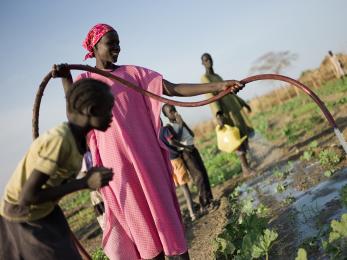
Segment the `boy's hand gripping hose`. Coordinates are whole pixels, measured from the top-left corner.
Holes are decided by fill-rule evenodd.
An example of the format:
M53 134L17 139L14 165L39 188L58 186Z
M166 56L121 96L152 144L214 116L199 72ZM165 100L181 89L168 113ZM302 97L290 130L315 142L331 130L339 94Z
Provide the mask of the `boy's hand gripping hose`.
M134 84L105 71L85 65L71 64L66 67L71 70L80 70L95 73L117 81L130 88L144 95L162 102L177 106L186 107L193 107L202 106L213 102L221 98L230 93L237 93L238 89L227 89L221 92L217 95L211 98L202 101L194 102L188 102L176 101L159 96L145 90ZM286 82L299 88L312 98L314 102L318 105L331 127L333 128L334 132L347 155L347 144L333 117L319 97L310 89L306 86L298 81L282 75L272 74L260 74L243 79L240 82L245 85L252 82L262 80L277 80ZM38 124L39 120L39 113L40 105L44 90L52 76L50 71L45 77L41 83L37 92L33 109L32 130L33 140L39 136L39 128ZM76 239L75 239L80 250L85 258L90 259L90 257Z

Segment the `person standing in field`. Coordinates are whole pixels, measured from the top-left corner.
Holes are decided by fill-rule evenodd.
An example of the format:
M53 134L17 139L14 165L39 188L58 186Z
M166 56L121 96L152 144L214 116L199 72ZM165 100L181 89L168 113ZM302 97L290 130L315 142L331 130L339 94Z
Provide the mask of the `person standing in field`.
M82 259L74 243L70 229L62 211L58 205L59 200L65 195L79 190L88 188L94 190L106 185L112 178L113 173L111 169L103 167L93 167L87 171L84 177L76 179L82 164L82 159L86 149L86 136L93 128L103 133L109 127L112 119L111 111L114 103L114 98L106 84L93 79L84 79L75 82L66 94L68 122L65 122L46 132L33 141L27 153L19 163L5 189L3 197L0 202L0 259L34 259L41 260Z
M106 83L117 100L112 110L113 118L111 126L105 133L98 131L91 131L88 136L88 142L92 155L94 165L101 165L112 168L115 173L113 178L107 186L101 189L105 210L105 225L102 244L105 252L110 259L164 259L165 255L172 259L189 259L188 249L185 237L171 172L171 165L165 149L159 139L161 102L142 95L120 83L97 74L87 72L80 75L76 78L93 78L98 79ZM84 58L96 58L96 68L107 71L157 95L180 96L191 96L230 89L240 89L244 86L239 81L228 81L205 84L174 84L164 79L159 73L142 67L131 65L117 65L118 56L121 50L119 36L116 30L107 24L97 24L91 28L83 42L83 47L89 52ZM72 76L64 65L53 65L56 76L62 77L64 89L68 90L72 83Z
M182 151L179 150L177 146L175 146L175 142L177 139L177 135L175 131L171 125L167 124L167 125L161 127L160 132L160 139L166 146L169 153L170 162L171 162L173 170L172 176L176 187L180 187L184 195L191 220L194 221L196 217L193 206L193 202L190 190L188 184L190 180L190 177L188 173L188 170L182 157Z
M171 145L175 146L182 154L182 158L189 172L193 179L198 191L199 201L202 213L204 213L213 210L218 206L213 199L213 197L208 175L207 171L205 167L204 163L198 150L194 144L194 133L187 125L183 120L176 110L174 106L168 104L164 104L162 108L162 112L169 120L169 125L172 129L172 131L175 135L171 139Z
M238 127L241 135L242 136L248 135L248 137L254 135L254 130L248 117L243 110L244 106L250 113L252 111L250 106L242 99L235 94L231 93L217 101L210 104L210 107L214 118L216 118L217 113L223 113L225 118L225 123L228 125ZM219 75L214 72L213 65L213 59L209 53L204 53L201 57L202 64L205 68L205 74L201 78L201 82L204 83L220 82L224 80ZM245 154L249 151L248 140L245 140L239 149L239 156L241 163L243 175L246 177L254 173L250 167ZM209 98L217 94L216 92L207 94Z
M328 55L329 60L338 79L340 79L344 80L344 78L346 74L344 70L343 64L341 62L338 58L332 51L328 51L329 57Z

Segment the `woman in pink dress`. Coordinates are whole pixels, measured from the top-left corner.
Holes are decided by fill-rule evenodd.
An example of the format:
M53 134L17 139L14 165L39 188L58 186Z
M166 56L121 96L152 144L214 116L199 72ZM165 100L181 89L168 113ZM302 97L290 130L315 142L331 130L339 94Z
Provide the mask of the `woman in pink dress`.
M88 72L81 74L78 78L93 78L98 79L108 84L115 98L113 110L113 121L110 128L106 132L96 131L89 132L88 140L93 159L95 165L112 168L114 172L114 178L101 191L105 206L105 225L102 244L105 252L110 259L164 259L165 255L177 259L189 259L188 251L171 173L172 171L166 150L159 140L161 102L142 95L123 85L100 75ZM242 88L241 84L237 81L228 81L206 84L175 84L166 80L157 72L141 67L130 65L116 65L117 59L120 52L119 37L115 29L105 24L97 24L88 33L82 45L89 51L85 58L95 57L97 68L108 71L115 75L133 83L157 95L180 96L190 96L219 91L235 86ZM62 65L53 65L53 76L62 78L65 91L71 87L72 79L70 72Z

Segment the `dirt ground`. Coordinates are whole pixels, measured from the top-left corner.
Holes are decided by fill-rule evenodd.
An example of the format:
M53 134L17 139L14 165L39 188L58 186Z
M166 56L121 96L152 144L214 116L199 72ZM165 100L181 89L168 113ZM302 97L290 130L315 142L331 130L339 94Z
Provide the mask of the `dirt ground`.
M213 250L212 241L221 231L228 220L229 207L227 198L236 186L246 180L241 177L233 178L226 181L224 183L213 188L213 192L215 199L220 200L220 207L215 211L202 217L194 222L193 224L188 226L187 237L189 242L191 259L195 260L208 259L213 259ZM250 140L251 156L251 166L257 173L257 175L262 173L264 170L274 166L277 162L284 159L285 150L281 148L278 148L263 140L259 141L259 137L257 143Z
M214 198L220 201L220 205L218 209L208 214L203 216L192 223L188 219L188 217L184 215L186 231L186 235L189 245L189 251L192 260L202 260L213 259L213 240L221 231L228 220L229 208L227 196L232 192L234 188L245 180L240 176L228 180L221 184L213 187ZM307 147L309 143L316 139L321 147L337 147L338 143L336 137L327 125L326 129L322 129L313 136L311 136L293 146L288 146L283 142L271 143L262 138L258 133L254 138L250 140L250 157L251 167L256 171L256 176L250 177L251 179L261 175L269 170L284 164L290 160L293 161L298 160ZM91 252L100 247L101 239L101 230L95 220L91 225L85 227L76 234L86 249ZM303 189L313 186L321 181L321 175L313 174L309 176L305 175L295 179L296 184ZM345 115L346 107L335 112L334 116L345 137L347 137L347 121ZM290 223L286 223L287 219L282 217L282 226L290 226ZM179 200L184 201L182 194L178 193ZM286 121L288 119L284 116L280 120ZM346 166L346 159L341 163ZM335 208L332 205L331 209ZM183 212L185 211L183 205Z
M224 183L213 188L214 197L221 201L220 207L215 211L198 219L192 224L187 224L187 236L189 243L191 259L197 260L206 259L213 259L213 246L212 241L221 231L223 227L227 222L228 208L227 196L231 193L234 188L245 180L240 177L227 180ZM309 143L314 140L318 141L318 147L338 147L338 142L335 136L331 130L323 129L322 133L317 133L317 135L299 143L294 146L287 146L282 143L270 143L258 136L250 140L251 155L250 157L251 165L255 170L258 177L270 169L273 169L290 161L297 160L306 148ZM323 180L321 173L313 172L308 175L297 175L294 179L294 183L299 189L304 190L317 184ZM276 224L283 227L290 228L291 226L285 212L280 212L280 205L278 205L276 216L273 221L278 218ZM334 114L339 126L345 137L347 136L347 130L344 110L341 110ZM346 167L347 163L346 158L341 162L340 167ZM328 210L334 210L334 204ZM285 228L280 233L286 234ZM285 117L280 120L286 120Z

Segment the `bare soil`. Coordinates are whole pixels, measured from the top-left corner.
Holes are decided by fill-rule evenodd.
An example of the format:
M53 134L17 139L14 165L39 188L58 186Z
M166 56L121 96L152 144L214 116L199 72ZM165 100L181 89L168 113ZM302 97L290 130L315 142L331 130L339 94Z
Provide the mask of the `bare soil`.
M214 198L220 201L220 205L218 209L201 217L192 223L184 213L186 230L186 234L189 245L190 258L198 260L213 259L213 239L222 231L223 227L228 221L229 207L227 198L236 186L246 180L239 176L232 178L213 188ZM338 147L339 145L335 136L331 130L326 126L316 131L314 136L309 136L294 145L288 146L283 139L274 143L265 140L260 137L250 140L250 156L251 166L256 172L256 176L261 176L265 172L291 161L298 160L299 158L307 148L309 143L314 140L318 141L320 147ZM283 257L292 247L289 242L292 232L291 224L292 218L288 217L285 211L281 211L281 205L274 205L274 210L277 212L272 220L280 230L282 242L278 243L279 252L283 252ZM101 239L101 231L95 219L92 224L76 232L77 236L89 252L93 252L96 248L100 247ZM322 181L325 178L317 172L313 172L305 175L297 175L294 179L294 185L300 190L306 190ZM334 116L345 137L347 137L347 122L346 118L347 104L335 112ZM289 120L284 114L283 117L277 119L276 125L281 125ZM336 210L339 201L330 204L329 212ZM329 213L321 211L319 219L326 219L323 215ZM346 167L347 163L345 158L341 163L340 167ZM184 201L182 195L179 193L179 200ZM270 204L272 198L267 198ZM184 205L181 209L185 212Z
M207 259L213 259L213 240L221 231L223 227L228 221L227 217L229 213L228 206L227 197L233 190L238 185L246 180L240 177L227 180L224 183L213 188L214 197L221 200L221 205L219 209L199 219L192 224L187 225L187 237L189 241L191 258L196 260ZM250 139L251 154L250 159L252 163L251 165L259 177L268 170L273 169L290 161L297 160L303 153L307 149L307 145L314 140L317 140L320 148L332 147L342 153L341 148L336 148L339 146L336 138L332 131L323 129L323 133L318 133L313 137L309 137L293 146L288 146L282 142L271 143L261 138ZM274 215L273 219L271 220L279 231L281 239L277 244L277 256L272 259L284 259L283 257L288 255L288 249L293 250L292 240L294 243L293 234L292 218L288 216L288 212L281 210L282 206L275 201L271 198L263 198L263 202L267 200L269 205L271 204ZM308 174L296 174L294 180L294 184L299 190L304 191L328 178L323 176L321 172L313 171ZM337 111L334 116L346 138L347 132L345 116L346 109ZM321 212L318 220L326 220L328 215L341 207L339 200L331 204L327 210ZM344 169L347 165L347 161L345 158L338 166ZM280 120L287 121L286 115L279 119Z

